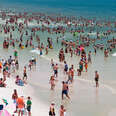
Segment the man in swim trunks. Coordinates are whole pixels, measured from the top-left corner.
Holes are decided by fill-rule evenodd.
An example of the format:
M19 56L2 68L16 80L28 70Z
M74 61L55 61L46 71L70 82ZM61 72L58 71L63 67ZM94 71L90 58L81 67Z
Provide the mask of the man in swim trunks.
M70 98L68 94L68 89L69 91L68 84L67 83L63 81L62 84L63 84L62 91L62 101L64 98L64 93L66 96L67 97L70 99Z
M56 77L57 79L58 75L58 64L56 64L56 66L55 64L53 68L54 72L54 77Z

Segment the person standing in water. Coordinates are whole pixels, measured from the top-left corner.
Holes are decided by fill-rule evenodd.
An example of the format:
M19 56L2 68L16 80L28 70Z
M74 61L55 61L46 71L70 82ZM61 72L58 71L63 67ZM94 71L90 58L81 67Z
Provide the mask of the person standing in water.
M17 59L18 55L18 53L15 49L14 54L15 59Z
M48 53L48 46L47 44L45 51L46 49L46 56Z
M42 48L40 48L40 55L41 57L43 53L42 52Z
M65 60L64 63L64 74L67 74L68 72L68 66Z
M85 69L87 73L88 70L88 63L86 59L85 64Z
M99 79L99 76L98 71L95 71L95 78L96 88L99 87L99 82L98 84Z
M92 63L91 58L91 51L89 51L88 56L88 63Z

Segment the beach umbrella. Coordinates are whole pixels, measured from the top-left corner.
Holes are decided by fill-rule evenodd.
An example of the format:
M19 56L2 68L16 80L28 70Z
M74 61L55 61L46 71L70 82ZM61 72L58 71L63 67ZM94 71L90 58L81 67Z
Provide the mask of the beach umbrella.
M6 110L1 110L0 112L0 116L11 116L11 114Z

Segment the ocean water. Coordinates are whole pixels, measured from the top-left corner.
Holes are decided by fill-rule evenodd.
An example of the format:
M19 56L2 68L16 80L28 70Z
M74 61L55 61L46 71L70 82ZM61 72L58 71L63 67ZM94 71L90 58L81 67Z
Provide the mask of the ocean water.
M9 0L0 0L0 8L15 9L13 10L24 11L40 11L44 12L57 13L70 15L74 15L81 16L79 15L90 16L102 16L100 17L106 16L106 17L110 16L114 17L115 16L116 8L116 0Z

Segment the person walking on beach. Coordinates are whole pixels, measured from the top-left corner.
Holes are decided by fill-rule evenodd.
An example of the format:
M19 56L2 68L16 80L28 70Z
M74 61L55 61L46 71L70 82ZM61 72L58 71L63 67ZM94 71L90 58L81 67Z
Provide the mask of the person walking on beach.
M23 80L25 80L26 79L27 81L27 75L26 66L24 66L23 76Z
M28 116L31 116L31 108L32 102L30 97L28 97L27 104L27 106Z
M61 105L60 110L60 116L66 116L64 114L66 110L65 110L63 105Z
M12 71L14 74L16 72L16 68L15 61L14 59L11 63Z
M71 84L73 82L74 78L74 73L75 69L74 71L74 65L71 65Z
M23 96L19 97L17 99L18 112L18 116L23 116L23 112L25 104L24 101Z
M50 105L49 116L55 116L55 110L54 105L56 104L53 103Z
M67 83L63 81L62 84L63 84L62 87L62 101L64 98L64 93L66 96L67 97L70 99L69 95L68 94L68 89L69 91L68 84Z
M16 70L19 70L19 63L18 58L15 62Z
M85 66L86 73L88 70L88 63L86 59L85 63L84 67Z
M57 79L58 75L58 64L56 64L56 66L55 64L53 68L54 72L54 77L56 77Z
M54 76L51 76L50 81L51 86L51 90L54 90L55 86L55 81Z
M98 71L95 71L95 78L96 88L99 87L99 82L98 84L99 79L99 76Z
M14 93L12 95L13 103L16 104L16 111L15 109L14 113L17 113L17 107L18 109L17 105L17 102L16 101L18 97L17 91L18 90L14 89Z
M97 51L95 46L93 46L95 55L96 55Z

